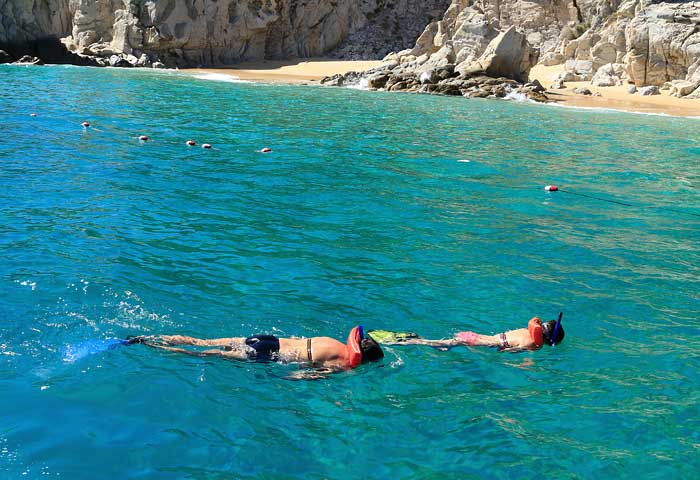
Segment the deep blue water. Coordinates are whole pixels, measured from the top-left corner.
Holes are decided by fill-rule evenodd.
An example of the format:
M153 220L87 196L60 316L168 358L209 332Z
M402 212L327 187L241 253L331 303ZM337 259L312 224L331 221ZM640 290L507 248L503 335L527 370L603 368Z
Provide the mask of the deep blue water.
M697 387L700 341L700 120L576 110L510 102L197 80L185 74L62 67L0 67L0 478L331 478L675 478L693 477L700 469L700 391ZM384 362L316 381L288 381L293 366L228 362L163 353L136 344L66 363L65 347L82 341L138 334L179 333L203 337L242 336L257 332L344 338L351 327L411 330L431 338L448 337L465 328L489 334L524 326L532 315L552 319L562 309L567 339L557 347L517 355L463 347L444 352L418 347L387 348ZM209 151L184 145L189 138L215 146ZM565 192L544 192L546 184L558 184Z

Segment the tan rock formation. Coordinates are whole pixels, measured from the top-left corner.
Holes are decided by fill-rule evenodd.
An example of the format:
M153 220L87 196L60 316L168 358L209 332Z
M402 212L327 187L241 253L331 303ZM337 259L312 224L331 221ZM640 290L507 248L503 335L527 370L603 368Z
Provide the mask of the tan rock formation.
M515 27L511 27L491 41L482 55L475 63L487 75L493 77L502 77L511 78L520 82L527 81L530 68L536 63L537 53L529 44L524 35L516 31Z
M450 0L157 0L7 0L1 3L0 44L29 42L47 36L60 37L71 51L84 55L103 57L103 65L114 54L126 61L128 54L140 59L144 53L150 61L161 60L170 65L188 66L229 64L243 60L294 58L322 55L337 46L352 33L378 20L382 24L377 37L391 43L392 39L405 37L404 31L420 31L427 20L443 13Z
M512 28L540 53L543 63L549 65L568 63L575 78L589 80L605 65L624 66L624 75L614 75L614 81L629 81L638 85L660 85L673 80L700 82L700 1L604 0L453 0L441 15L449 0L68 0L6 0L0 3L0 47L12 53L5 45L32 41L47 36L65 37L65 43L78 53L101 57L104 64L115 54L119 63L143 65L160 59L169 65L187 66L229 64L240 60L303 57L323 54L343 43L342 51L361 56L363 50L374 52L381 50L377 43L381 38L402 48L406 41L406 31L418 31L421 18L426 22L438 16L437 20L429 23L413 46L390 56L398 71L430 72L453 64L460 73L480 67L477 62L493 39ZM601 72L597 82L611 83ZM351 40L357 42L356 48L346 43Z

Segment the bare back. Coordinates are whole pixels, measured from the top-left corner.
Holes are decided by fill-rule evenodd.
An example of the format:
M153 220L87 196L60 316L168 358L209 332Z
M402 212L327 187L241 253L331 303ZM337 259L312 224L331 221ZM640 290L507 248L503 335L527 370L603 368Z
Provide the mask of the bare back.
M348 368L347 351L346 345L333 338L327 337L314 337L310 338L280 338L280 356L283 361L289 362L310 363L314 366L336 369L343 369Z

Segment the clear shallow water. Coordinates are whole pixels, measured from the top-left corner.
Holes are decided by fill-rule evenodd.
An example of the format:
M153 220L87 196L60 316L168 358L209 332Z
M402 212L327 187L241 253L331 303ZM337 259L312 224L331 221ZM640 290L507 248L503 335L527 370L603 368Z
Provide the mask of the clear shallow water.
M60 67L0 67L0 477L135 478L433 478L561 476L567 478L690 476L700 470L700 394L697 388L700 312L700 151L699 120L559 109L525 104L304 87L237 84L192 79L183 74ZM567 338L560 346L517 355L461 348L446 352L406 347L389 349L384 362L317 382L285 380L294 367L227 362L164 354L139 346L116 349L71 363L63 361L66 346L84 340L158 333L179 333L208 337L269 333L345 337L352 326L413 330L429 337L449 336L464 328L490 333L523 326L533 314L551 318L563 309ZM562 192L543 192L544 184L632 204L625 206ZM183 145L188 138L215 145L211 152ZM143 133L153 140L142 145L136 138ZM94 126L85 132L79 124L86 119ZM268 145L272 154L255 152Z

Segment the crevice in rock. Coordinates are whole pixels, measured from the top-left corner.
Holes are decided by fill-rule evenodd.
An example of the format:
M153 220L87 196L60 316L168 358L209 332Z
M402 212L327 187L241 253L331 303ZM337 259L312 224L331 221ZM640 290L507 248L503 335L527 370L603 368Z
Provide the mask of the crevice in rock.
M579 23L583 23L583 17L579 6L576 0L572 0L572 3L577 13L577 22Z

